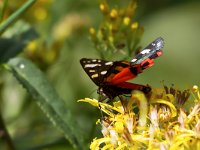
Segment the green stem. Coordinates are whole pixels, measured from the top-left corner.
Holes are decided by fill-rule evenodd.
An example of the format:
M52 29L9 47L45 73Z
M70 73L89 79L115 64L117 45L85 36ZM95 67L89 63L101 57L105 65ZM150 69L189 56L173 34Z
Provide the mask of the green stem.
M4 16L5 10L8 4L8 0L4 0L1 12L0 13L0 23L2 21Z
M38 0L27 0L27 2L23 5L15 12L6 20L0 25L0 36L14 21L18 18L27 10L29 9L27 8L29 8Z
M2 132L3 133L1 137L6 143L7 145L7 149L10 150L15 150L15 147L7 130L2 117L0 113L0 132Z

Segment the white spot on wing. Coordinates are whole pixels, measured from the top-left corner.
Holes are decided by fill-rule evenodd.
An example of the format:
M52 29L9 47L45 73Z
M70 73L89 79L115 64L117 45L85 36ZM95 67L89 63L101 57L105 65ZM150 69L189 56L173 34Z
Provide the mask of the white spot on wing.
M138 60L136 59L135 58L130 61L133 62L134 62Z
M164 44L163 45L163 41L159 41L157 44L158 49L159 49L163 48Z
M146 54L150 52L152 50L150 49L145 49L139 53L144 54Z
M101 75L105 75L107 72L108 71L103 71L102 70Z
M101 66L101 64L87 64L83 67L86 68L93 68L97 66Z
M89 72L95 72L95 70L89 70Z
M164 40L160 37L155 40L155 44L156 50L162 49L164 46Z
M98 76L98 74L94 74L90 77L93 78L99 77Z
M105 65L112 65L114 63L112 62L106 62Z
M92 62L96 62L98 60L94 59L93 58Z

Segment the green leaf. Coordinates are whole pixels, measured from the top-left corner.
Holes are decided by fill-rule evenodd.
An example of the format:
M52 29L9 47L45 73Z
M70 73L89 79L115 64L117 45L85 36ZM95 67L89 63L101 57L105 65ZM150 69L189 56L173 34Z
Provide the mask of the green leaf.
M37 102L39 106L49 118L51 122L63 132L65 136L72 144L74 148L79 149L79 150L84 149L83 138L82 139L80 132L79 134L80 129L75 122L75 121L69 110L64 102L58 95L55 90L52 86L48 81L44 75L34 64L27 60L23 58L15 58L13 59L12 59L8 62L7 67L11 72L23 86L23 87L27 89L30 95L34 97L35 101Z
M18 35L11 36L13 37L11 38L0 38L0 63L4 63L8 61L11 58L15 56L21 52L27 44L30 41L38 37L38 35L36 31L32 28L30 28L25 31L24 31Z
M0 54L1 52L0 59L0 63L3 63L7 61L8 59L13 57L22 51L25 45L23 42L19 42L19 44L15 39L11 39L1 38L0 41Z

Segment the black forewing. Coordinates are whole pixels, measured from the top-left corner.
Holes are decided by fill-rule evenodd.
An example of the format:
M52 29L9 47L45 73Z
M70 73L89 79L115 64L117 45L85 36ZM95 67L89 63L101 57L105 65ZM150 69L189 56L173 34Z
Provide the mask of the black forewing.
M96 59L82 58L80 61L81 64L83 68L88 75L94 83L98 86L99 86L103 83L105 76L109 71L110 67L112 66L114 62L110 61L100 60L102 59Z
M105 83L106 79L110 77L111 78L113 77L120 72L125 68L130 66L130 63L126 61L107 61L99 59L94 59L82 58L80 61L81 64L83 68L88 75L91 79L97 86L101 86L108 83Z

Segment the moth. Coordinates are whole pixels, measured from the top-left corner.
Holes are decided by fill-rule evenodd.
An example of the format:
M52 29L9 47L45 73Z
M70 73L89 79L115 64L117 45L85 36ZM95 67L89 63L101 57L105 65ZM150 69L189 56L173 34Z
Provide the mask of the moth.
M98 87L98 88L97 92L102 95L106 98L113 99L118 96L126 94L130 94L134 90L139 90L145 93L146 94L150 92L151 88L148 86L133 83L127 82L129 80L135 78L139 74L143 72L143 70L148 68L154 65L154 59L161 56L164 52L161 50L164 46L164 41L160 36L146 47L130 61L108 61L100 59L81 58L80 63L81 64L84 70L90 78Z

